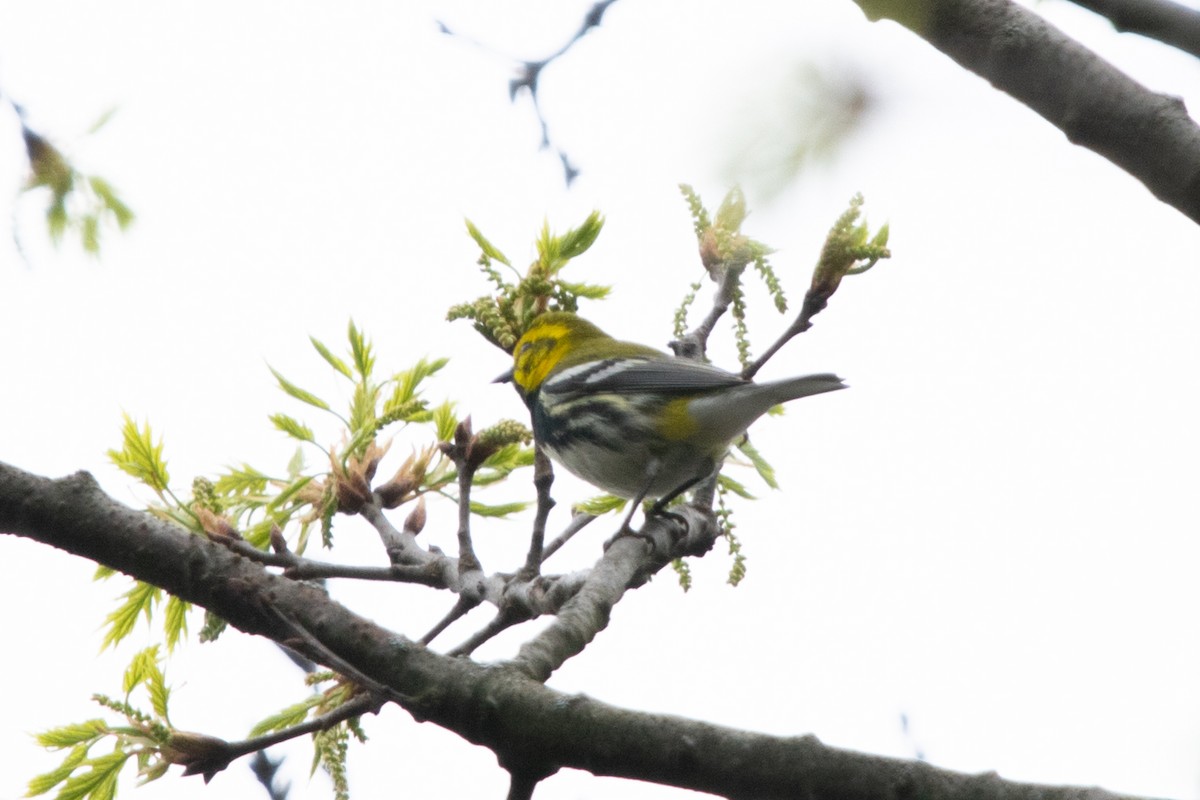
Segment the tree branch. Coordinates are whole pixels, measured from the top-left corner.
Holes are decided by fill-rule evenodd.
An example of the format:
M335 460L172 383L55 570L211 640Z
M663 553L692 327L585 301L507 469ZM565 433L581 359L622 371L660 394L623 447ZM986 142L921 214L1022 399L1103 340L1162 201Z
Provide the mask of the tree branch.
M916 33L957 62L1031 108L1065 133L1068 140L1100 154L1142 182L1158 198L1200 224L1200 128L1189 116L1180 98L1150 91L1032 12L1008 0L855 0L870 20L891 19Z
M1108 19L1117 31L1133 33L1157 40L1200 58L1200 11L1169 0L1072 0L1075 4L1092 11Z
M565 767L713 793L731 798L841 800L894 797L1066 800L1119 800L1118 796L1098 789L1047 787L1003 781L995 775L968 776L917 763L850 752L824 746L813 737L765 736L672 716L628 711L582 696L568 696L548 688L519 670L439 655L346 609L317 588L272 574L261 565L210 541L107 498L86 472L59 480L42 478L0 463L0 529L100 562L212 611L240 630L292 645L299 626L319 644L316 660L336 670L342 662L381 687L416 719L434 723L495 752L501 765L525 782ZM628 536L614 544L579 593L593 592L600 577L630 560L621 553L643 543Z

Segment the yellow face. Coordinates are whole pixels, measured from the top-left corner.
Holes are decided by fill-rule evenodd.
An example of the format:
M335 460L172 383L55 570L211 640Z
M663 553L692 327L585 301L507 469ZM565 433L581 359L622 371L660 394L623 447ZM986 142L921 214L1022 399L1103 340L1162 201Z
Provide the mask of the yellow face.
M514 358L513 381L525 394L536 390L568 351L568 339L572 329L561 322L548 320L544 321L539 318L517 343L514 349Z

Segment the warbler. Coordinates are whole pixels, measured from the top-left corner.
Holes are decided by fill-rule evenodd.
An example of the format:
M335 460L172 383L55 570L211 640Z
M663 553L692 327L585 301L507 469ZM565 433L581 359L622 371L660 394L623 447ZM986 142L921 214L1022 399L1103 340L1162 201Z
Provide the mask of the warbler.
M758 384L707 363L672 356L648 346L617 340L572 312L548 312L537 317L515 346L513 368L496 379L496 383L511 381L530 410L535 439L552 459L585 481L611 494L635 500L622 528L627 528L634 509L645 499L656 499L650 513L663 513L669 502L715 472L730 446L768 409L790 400L845 388L843 381L834 374L817 374Z

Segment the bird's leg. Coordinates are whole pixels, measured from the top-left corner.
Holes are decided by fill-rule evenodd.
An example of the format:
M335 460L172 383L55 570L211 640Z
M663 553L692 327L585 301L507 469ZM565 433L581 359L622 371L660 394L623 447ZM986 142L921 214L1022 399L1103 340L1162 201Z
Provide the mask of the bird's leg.
M655 547L653 540L650 536L633 530L631 526L632 517L645 499L651 487L660 467L660 463L656 459L647 464L647 479L636 497L631 500L629 510L616 534L604 543L605 551L618 539L624 536L633 536L644 540L650 545L652 552Z
M645 499L658 473L661 464L657 460L651 462L648 466L646 483L633 501L619 531L605 543L605 550L621 536L632 536L643 539L648 542L653 553L655 546L652 536L634 531L630 524L634 513ZM710 469L680 485L666 495L656 500L646 514L648 520L652 516L667 518L679 524L685 534L688 527L687 519L680 514L668 510L667 507L670 502L712 474L714 470Z

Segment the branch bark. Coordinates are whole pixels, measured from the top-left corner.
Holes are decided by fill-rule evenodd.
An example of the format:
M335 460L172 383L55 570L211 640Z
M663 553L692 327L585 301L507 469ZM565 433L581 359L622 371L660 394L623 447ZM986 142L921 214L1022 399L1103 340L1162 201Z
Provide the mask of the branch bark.
M1189 117L1181 99L1147 89L1032 12L1008 0L855 0L870 20L891 19L908 28L957 62L1031 108L1065 133L1069 141L1097 152L1142 182L1158 198L1200 224L1200 127Z
M1075 4L1107 18L1117 31L1133 33L1157 40L1200 58L1200 11L1169 0L1072 0Z
M1041 786L1004 781L993 774L967 776L927 765L827 748L813 737L773 737L675 717L625 710L582 696L568 696L546 687L520 669L483 665L438 654L347 610L316 587L267 572L267 568L221 545L124 506L106 496L86 472L53 481L0 463L0 531L26 537L105 564L213 611L243 631L267 637L334 669L342 662L381 687L417 720L432 722L493 751L522 787L567 766L596 774L649 781L734 798L796 798L851 800L885 797L966 798L1021 798L1027 800L1116 800L1121 797L1098 789ZM619 541L612 548L641 544Z

